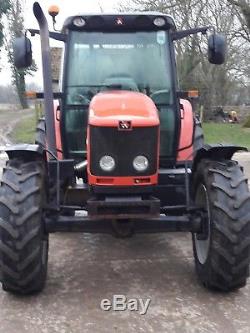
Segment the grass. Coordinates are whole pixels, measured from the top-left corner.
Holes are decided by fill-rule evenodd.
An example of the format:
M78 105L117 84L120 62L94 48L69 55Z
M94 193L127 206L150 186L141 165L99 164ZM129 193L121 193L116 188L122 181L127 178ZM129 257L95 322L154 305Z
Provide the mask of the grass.
M31 115L20 120L13 129L13 130L10 136L13 142L18 143L34 143L35 139L35 138L36 118L35 113Z
M239 124L217 123L204 123L203 127L205 138L205 142L210 144L217 143L229 143L247 147L250 148L250 129L244 128ZM16 143L34 143L36 122L36 118L35 113L30 116L20 120L14 128L10 138Z
M238 124L218 123L205 123L204 122L203 127L205 138L205 142L210 144L215 143L229 143L250 148L250 129L248 128L243 128L242 125Z

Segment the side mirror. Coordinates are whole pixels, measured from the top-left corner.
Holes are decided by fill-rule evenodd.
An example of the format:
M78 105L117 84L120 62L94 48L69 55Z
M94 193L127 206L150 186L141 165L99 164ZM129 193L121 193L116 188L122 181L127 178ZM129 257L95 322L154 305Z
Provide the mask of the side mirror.
M13 44L14 58L14 63L18 70L19 69L23 69L31 66L32 64L32 48L31 41L25 36L17 38L16 38Z
M222 34L211 34L208 40L208 58L209 62L213 64L220 65L224 63L226 58L226 39L224 35Z

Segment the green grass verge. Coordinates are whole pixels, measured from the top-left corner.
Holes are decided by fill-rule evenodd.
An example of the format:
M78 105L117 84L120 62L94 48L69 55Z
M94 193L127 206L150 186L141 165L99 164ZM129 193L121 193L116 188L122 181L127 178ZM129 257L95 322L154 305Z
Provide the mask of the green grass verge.
M228 143L245 146L250 148L250 128L243 128L240 124L217 123L203 123L203 127L205 138L205 142L210 144L217 143ZM36 118L35 113L30 116L20 120L15 127L11 135L11 139L16 143L34 143L35 138Z
M33 114L20 120L13 129L12 133L11 134L11 138L14 143L34 143L35 139L36 118L35 114Z
M250 129L248 128L243 128L242 125L238 124L218 123L203 123L203 127L205 138L205 142L210 144L217 143L225 143L238 145L243 146L250 148Z

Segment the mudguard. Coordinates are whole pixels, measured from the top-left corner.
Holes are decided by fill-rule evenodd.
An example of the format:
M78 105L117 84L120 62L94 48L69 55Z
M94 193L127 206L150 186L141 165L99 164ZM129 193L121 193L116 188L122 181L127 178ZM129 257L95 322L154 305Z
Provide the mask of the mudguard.
M32 144L16 144L18 145L13 145L5 147L2 150L7 154L10 159L13 158L31 158L38 157L43 158L44 156L45 151L44 150L40 145Z
M234 154L238 151L247 151L249 150L245 147L230 145L216 144L210 145L207 144L197 151L194 157L192 170L194 171L200 160L205 159L218 160L227 159L225 160L230 160Z

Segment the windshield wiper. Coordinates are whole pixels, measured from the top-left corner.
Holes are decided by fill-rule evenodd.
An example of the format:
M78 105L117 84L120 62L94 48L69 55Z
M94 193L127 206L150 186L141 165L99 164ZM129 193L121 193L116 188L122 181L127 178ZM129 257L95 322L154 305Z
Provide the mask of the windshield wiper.
M106 88L117 89L121 89L122 87L122 85L120 84L103 84L99 85L75 85L67 86L67 88L104 88L102 87Z

